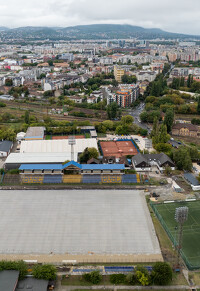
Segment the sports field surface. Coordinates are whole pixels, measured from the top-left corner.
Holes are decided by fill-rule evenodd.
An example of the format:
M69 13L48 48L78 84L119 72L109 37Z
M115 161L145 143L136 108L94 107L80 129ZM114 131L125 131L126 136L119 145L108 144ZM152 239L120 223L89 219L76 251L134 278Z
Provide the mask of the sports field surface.
M103 156L107 157L110 156L114 156L117 158L124 156L131 155L136 155L138 152L137 148L131 140L122 140L120 141L101 141L100 144L103 154Z
M97 254L132 254L159 255L161 252L154 228L146 203L143 191L123 190L49 190L22 190L24 191L1 190L0 201L0 211L1 215L0 224L0 231L1 235L0 244L0 254L90 254L90 252Z
M183 227L183 231L182 254L183 258L190 269L196 268L200 268L200 201L194 201L192 202L181 202L162 204L154 204L153 208L158 217L168 234L173 243L176 243L178 234L177 231L177 224L175 220L175 209L178 207L186 206L189 208L188 219L185 223Z

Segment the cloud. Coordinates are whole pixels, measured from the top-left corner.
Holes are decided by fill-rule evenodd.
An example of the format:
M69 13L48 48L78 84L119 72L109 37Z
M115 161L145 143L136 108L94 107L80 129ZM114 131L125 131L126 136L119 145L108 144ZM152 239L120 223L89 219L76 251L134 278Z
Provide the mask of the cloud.
M152 27L160 28L168 31L195 34L200 34L200 1L198 0L144 0L125 0L121 1L117 0L36 0L17 0L8 0L1 4L0 5L0 26L16 27L23 26L61 26L63 27L83 24L106 23L114 23L138 25L149 28Z

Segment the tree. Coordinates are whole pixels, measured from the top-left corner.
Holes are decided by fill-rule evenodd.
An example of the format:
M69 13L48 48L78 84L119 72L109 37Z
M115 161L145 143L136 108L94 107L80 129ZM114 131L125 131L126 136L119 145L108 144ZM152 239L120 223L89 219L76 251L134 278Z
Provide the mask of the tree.
M83 163L87 163L88 160L92 158L98 158L99 154L96 148L92 147L93 148L86 148L80 156L80 162Z
M48 62L49 66L53 66L54 64L53 65L53 60L48 60Z
M16 134L12 128L7 128L9 129L4 128L0 130L0 140L4 140L15 141L16 138Z
M174 113L173 109L167 109L165 116L164 123L167 127L167 131L168 133L171 132L174 120Z
M12 86L13 84L13 80L9 78L8 77L5 81L5 86Z
M159 143L166 143L170 138L169 134L167 132L167 126L164 124L162 124L160 128L159 139Z
M110 282L113 284L122 284L126 282L126 275L124 274L114 274L110 275Z
M200 97L198 97L197 111L197 112L200 116Z
M21 280L25 278L25 277L28 273L28 271L26 263L23 261L0 261L0 271L7 270L18 270L19 272L19 279Z
M181 170L191 171L192 167L192 161L189 153L187 148L183 146L182 146L178 148L180 149L174 150L173 155L173 159L178 169Z
M118 104L115 102L112 103L107 106L107 114L108 118L112 120L115 119L120 116L120 110Z
M184 87L185 85L185 81L184 77L181 77L180 82L180 87Z
M38 279L49 280L55 280L56 278L56 270L55 266L48 264L44 264L46 265L38 265L34 266L32 274L33 274L34 278Z
M147 272L147 274L146 274L140 271L136 271L136 278L139 283L143 286L148 286L150 283L150 277Z
M114 125L113 123L114 122L110 120L106 120L102 122L103 126L107 127L105 128L111 130L112 130Z
M170 166L167 166L164 171L164 173L167 177L168 176L172 174L172 170Z
M173 78L172 82L171 87L172 88L176 90L179 90L180 88L180 79L178 78Z
M118 135L122 135L127 133L127 126L120 125L118 126L117 127L115 131L116 134Z
M124 125L128 124L132 124L134 122L134 118L130 115L125 115L127 116L123 116L121 119L122 124L126 124Z
M29 124L30 120L29 119L29 112L30 111L26 110L24 118L25 123L28 124Z
M102 278L102 276L99 271L92 271L92 272L84 274L83 277L86 281L91 282L93 284L97 284L101 282Z
M135 285L137 281L136 278L135 274L129 273L126 277L126 282L127 280L128 284Z
M188 76L187 83L187 87L190 88L191 88L193 81L193 76L191 74Z
M168 154L172 153L171 152L172 146L170 144L164 143L159 143L157 144L153 147L157 150L155 151L162 152Z
M137 81L137 80L136 76L130 76L125 74L125 75L122 76L122 83L126 84L130 84L138 82Z
M153 266L153 270L151 275L153 283L156 285L168 285L172 280L172 270L169 264L165 262L158 262Z

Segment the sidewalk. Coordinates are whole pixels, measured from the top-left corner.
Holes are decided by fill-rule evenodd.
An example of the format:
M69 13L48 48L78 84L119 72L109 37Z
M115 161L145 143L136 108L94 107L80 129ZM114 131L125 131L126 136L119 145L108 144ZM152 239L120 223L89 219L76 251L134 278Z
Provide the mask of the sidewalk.
M69 291L79 289L83 289L83 290L87 289L94 290L115 290L113 291L120 290L160 290L164 289L165 290L191 290L191 287L183 285L169 286L145 286L147 287L139 286L126 286L128 285L123 286L105 285L106 286L102 285L84 286L61 286L60 281L58 285L55 289L55 291ZM194 288L198 289L200 286L196 286L192 288Z

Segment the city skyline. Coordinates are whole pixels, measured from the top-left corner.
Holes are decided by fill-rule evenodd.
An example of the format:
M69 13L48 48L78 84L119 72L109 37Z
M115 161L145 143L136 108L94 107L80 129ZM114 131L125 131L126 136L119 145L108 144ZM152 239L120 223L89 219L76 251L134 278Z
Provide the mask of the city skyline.
M54 0L48 1L30 0L28 3L23 0L18 1L17 7L14 0L8 0L6 3L0 4L0 15L1 19L0 26L3 26L11 28L27 26L67 27L76 25L95 24L129 24L139 26L146 28L159 28L166 31L178 33L199 35L200 28L200 24L198 20L200 15L200 5L198 0L193 0L189 2L185 0L171 1L173 0L159 2L158 0L153 0L150 2L146 0L141 0L140 2L133 0L125 0L123 3L112 0L108 1L102 0L98 0L94 1L90 0L66 0L68 1L60 0L56 1Z

